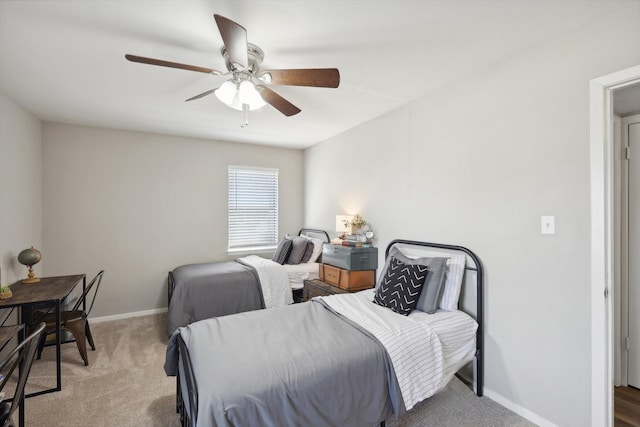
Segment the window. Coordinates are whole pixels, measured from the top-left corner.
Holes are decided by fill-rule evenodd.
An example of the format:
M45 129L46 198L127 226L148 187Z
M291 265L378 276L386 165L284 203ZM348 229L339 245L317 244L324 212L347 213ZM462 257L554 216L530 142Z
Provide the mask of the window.
M235 166L228 166L228 251L237 251L263 249L270 249L276 247L278 242L278 170Z

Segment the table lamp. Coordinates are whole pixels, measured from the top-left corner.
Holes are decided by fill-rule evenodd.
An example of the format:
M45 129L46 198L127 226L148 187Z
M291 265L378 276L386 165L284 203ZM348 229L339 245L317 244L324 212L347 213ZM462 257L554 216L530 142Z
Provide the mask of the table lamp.
M31 248L21 251L18 256L18 261L22 264L29 267L28 270L28 277L22 280L22 283L29 284L40 282L39 278L35 277L33 270L33 265L37 264L41 259L41 253L36 249L32 246Z

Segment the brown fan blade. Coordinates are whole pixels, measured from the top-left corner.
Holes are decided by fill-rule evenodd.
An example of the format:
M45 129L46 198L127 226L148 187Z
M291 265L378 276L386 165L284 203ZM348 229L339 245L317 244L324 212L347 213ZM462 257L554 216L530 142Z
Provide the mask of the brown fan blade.
M186 102L198 99L206 96L209 95L217 90L217 88L215 88L210 90L209 90L193 97L186 100L184 101Z
M241 69L246 69L248 66L248 59L247 38L246 29L237 23L227 18L220 15L214 14L215 19L229 58L230 63L239 65Z
M216 70L208 68L195 66L191 65L167 61L157 59L126 54L125 57L128 61L154 65L168 67L193 71L210 74L220 75L222 73Z
M302 111L297 107L267 87L263 85L256 85L263 90L261 90L260 94L264 100L282 113L286 116L292 116Z
M340 77L339 70L335 68L327 68L325 69L292 69L270 70L266 70L260 74L260 78L264 77L266 81L275 84L282 85L308 86L317 87L338 88L340 81Z

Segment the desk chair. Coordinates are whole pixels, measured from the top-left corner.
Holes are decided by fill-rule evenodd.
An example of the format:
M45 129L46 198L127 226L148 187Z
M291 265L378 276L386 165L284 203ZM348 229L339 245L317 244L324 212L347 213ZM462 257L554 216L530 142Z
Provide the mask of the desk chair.
M78 299L71 311L61 311L61 321L60 326L61 330L68 330L73 335L81 356L84 362L85 366L89 365L86 346L86 342L89 342L91 349L95 351L95 346L88 322L88 316L94 304L95 300L104 273L104 269L96 275L86 287L82 294ZM33 317L37 322L42 321L46 323L44 332L40 339L37 358L40 359L47 335L56 332L56 318L55 313L47 312L36 312ZM81 308L93 289L93 292L90 303L86 312Z
M33 333L20 343L15 349L10 352L0 364L0 371L4 373L4 376L0 382L0 391L2 391L17 367L22 363L19 373L13 398L11 402L3 401L0 405L0 426L6 427L15 425L11 417L20 404L24 404L24 391L27 380L34 358L38 343L45 327L44 321L36 327Z

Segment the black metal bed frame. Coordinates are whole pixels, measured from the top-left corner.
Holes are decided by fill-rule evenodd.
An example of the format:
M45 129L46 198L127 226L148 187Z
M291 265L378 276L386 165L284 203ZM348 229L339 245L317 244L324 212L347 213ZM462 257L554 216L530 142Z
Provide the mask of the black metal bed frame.
M483 311L483 270L481 262L474 252L462 246L424 242L409 240L397 239L390 242L387 247L385 253L385 259L386 259L392 246L396 244L409 244L415 246L421 246L460 252L464 253L472 259L475 265L474 267L470 267L465 262L465 270L476 272L476 310L475 319L478 325L476 333L476 349L475 353L476 381L476 393L478 397L483 397L484 373L484 354ZM460 299L458 303L460 306ZM466 382L464 378L461 379Z
M483 306L483 269L479 258L470 250L461 246L425 242L409 240L397 239L392 241L386 246L385 255L386 259L392 246L396 244L404 244L463 252L473 260L475 266L471 267L465 264L465 270L476 272L476 310L475 319L477 323L475 360L476 374L476 387L475 392L478 397L483 397L484 369ZM180 414L181 427L196 427L198 402L197 382L190 362L189 351L181 336L178 335L177 340L181 363L176 378L176 412ZM183 400L180 378L181 371L184 373L189 402L189 412ZM323 230L303 229L316 232L327 233ZM380 422L380 427L385 427L385 420Z

